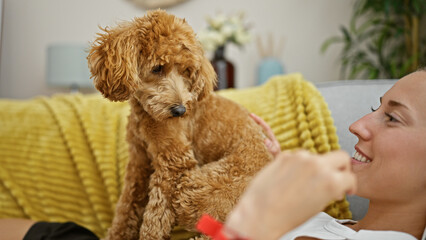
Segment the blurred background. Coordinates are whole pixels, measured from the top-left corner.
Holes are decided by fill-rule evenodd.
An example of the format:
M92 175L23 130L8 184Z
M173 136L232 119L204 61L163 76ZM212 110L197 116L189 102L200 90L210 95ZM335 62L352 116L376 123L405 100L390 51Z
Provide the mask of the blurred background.
M286 73L301 72L307 80L314 82L340 80L339 70L340 66L338 58L341 48L332 46L323 54L320 50L322 45L328 38L339 33L339 27L350 22L354 0L256 0L189 0L166 7L167 12L186 19L197 33L208 26L206 17L221 14L231 15L244 12L244 22L251 33L251 41L240 47L229 43L226 48L226 56L235 66L235 88L251 87L258 84L258 66L263 57L256 40L260 36L265 48L275 49L273 54L284 67ZM0 98L13 98L18 99L29 98L41 95L51 95L57 92L69 92L71 86L61 86L61 79L57 84L49 82L49 75L56 73L49 70L67 51L64 47L54 50L59 46L87 46L95 37L100 27L110 26L145 14L149 7L149 1L140 0L144 5L139 5L129 0L2 0L1 29L0 88ZM92 92L90 79L81 79L81 92ZM206 52L212 58L212 52ZM85 76L83 72L80 76Z

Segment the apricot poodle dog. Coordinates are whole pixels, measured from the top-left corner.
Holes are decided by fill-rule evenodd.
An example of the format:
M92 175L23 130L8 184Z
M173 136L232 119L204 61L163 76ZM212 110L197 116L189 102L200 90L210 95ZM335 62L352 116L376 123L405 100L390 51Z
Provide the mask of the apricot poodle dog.
M253 175L272 159L263 143L263 137L260 127L250 119L248 111L239 105L215 94L213 88L216 82L216 75L192 29L185 21L160 10L148 12L146 16L105 29L92 44L88 58L89 65L96 88L107 98L113 101L122 101L129 100L131 111L128 120L127 135L130 151L130 156L126 171L124 188L117 204L115 216L107 238L112 240L155 239L168 239L173 226L179 225L193 231L197 221L204 212L224 221Z

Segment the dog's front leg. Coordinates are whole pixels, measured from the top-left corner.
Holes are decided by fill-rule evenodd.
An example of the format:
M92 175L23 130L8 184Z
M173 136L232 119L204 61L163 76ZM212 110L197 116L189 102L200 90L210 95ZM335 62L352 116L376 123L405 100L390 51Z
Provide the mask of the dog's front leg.
M156 239L160 240L163 239L167 239L170 233L175 222L175 214L171 207L170 198L170 194L168 194L168 189L163 188L170 188L166 186L170 184L167 180L162 178L159 174L154 173L151 177L150 185L149 200L148 204L146 205L146 209L143 216L144 221L143 222L140 231L140 240L145 239Z
M117 204L115 214L112 225L108 231L108 240L135 240L139 239L139 230L142 223L142 218L145 206L148 202L147 193L149 177L152 171L149 166L150 166L148 158L145 149L141 146L130 143L130 148L129 161L127 165L123 191Z
M194 158L192 150L188 147L176 148L179 149L188 149L182 153L181 151L164 152L158 155L155 162L153 163L155 171L150 177L149 190L149 201L144 212L143 221L140 232L140 240L145 239L168 239L171 231L176 221L176 215L172 205L174 192L176 191L176 185L185 169L190 169L195 167L197 162Z

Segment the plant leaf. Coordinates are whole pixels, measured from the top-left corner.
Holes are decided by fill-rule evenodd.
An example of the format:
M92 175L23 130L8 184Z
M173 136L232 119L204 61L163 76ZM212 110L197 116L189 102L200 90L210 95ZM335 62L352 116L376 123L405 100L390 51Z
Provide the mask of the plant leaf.
M338 36L333 36L335 37L328 38L321 46L321 50L320 48L321 53L325 53L327 49L328 49L331 44L340 43L344 42L343 41L342 37Z

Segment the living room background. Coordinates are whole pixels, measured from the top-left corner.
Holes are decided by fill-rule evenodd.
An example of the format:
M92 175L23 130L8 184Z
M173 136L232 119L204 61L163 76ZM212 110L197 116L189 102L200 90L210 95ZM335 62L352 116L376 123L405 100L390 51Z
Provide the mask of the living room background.
M280 59L284 65L287 73L298 72L302 73L308 81L319 82L338 80L340 65L338 61L339 47L334 47L324 54L320 53L321 44L330 36L337 33L340 25L348 23L351 15L353 0L287 0L283 1L271 0L254 1L240 0L191 0L167 9L168 12L186 19L196 32L206 26L206 16L213 16L219 13L232 14L242 11L245 13L245 21L249 23L252 36L252 41L241 49L235 46L229 46L226 55L236 66L236 88L244 88L256 85L256 76L257 65L261 59L256 44L256 37L260 35L265 42L268 34L272 33L276 42L281 36L285 39L283 52ZM58 43L87 43L93 40L99 30L98 26L103 27L144 15L147 10L135 6L127 0L75 0L71 1L45 0L4 0L2 26L1 56L0 63L0 98L14 98L18 99L34 97L40 95L50 95L61 91L66 93L66 89L51 88L46 83L46 49L49 44Z

